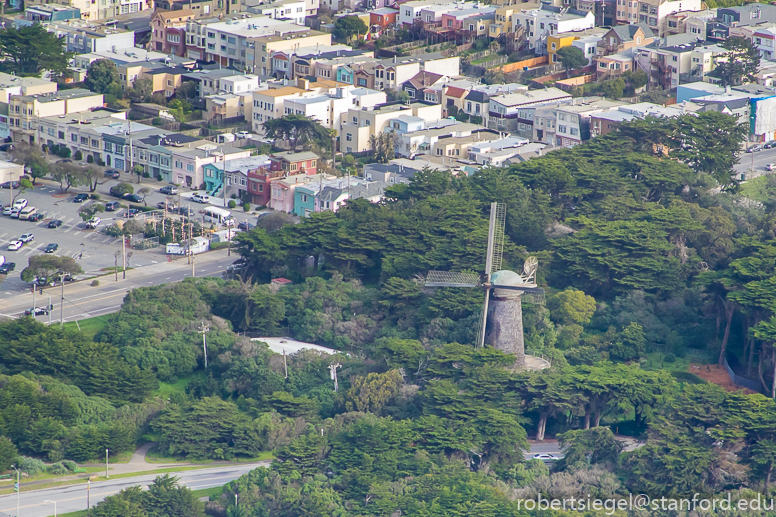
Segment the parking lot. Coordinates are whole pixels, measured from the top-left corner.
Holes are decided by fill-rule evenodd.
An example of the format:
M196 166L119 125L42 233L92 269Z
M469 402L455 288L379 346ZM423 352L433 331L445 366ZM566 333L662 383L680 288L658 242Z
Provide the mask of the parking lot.
M78 212L80 208L95 201L80 203L73 202L77 194L89 191L85 188L71 188L67 194L61 193L58 183L48 180L39 180L34 188L16 196L17 200L22 198L44 215L44 219L34 223L0 215L0 255L4 255L7 262L16 263L15 270L9 273L0 286L0 298L6 298L29 290L29 284L21 280L20 273L28 264L29 256L41 254L48 244L55 243L59 246L54 255L72 257L80 264L86 275L92 276L100 273L102 269L114 266L116 252L121 250L121 238L107 236L102 230L124 217L125 208L112 212L106 212L98 214L102 221L98 229L88 229ZM136 268L167 261L164 246L148 250L126 249L132 253L127 266ZM135 191L142 187L148 187L153 190L145 199L147 206L153 206L169 197L158 192L163 183L146 180L140 185L134 184ZM190 202L189 198L195 191L182 191L179 196L169 196L176 203L181 202L182 206L189 206L194 212L194 219L202 218L201 213L206 205ZM124 174L121 180L106 179L101 181L96 191L100 196L100 203L118 199L109 195L109 189L121 181L128 181L130 175ZM34 240L17 251L8 250L9 243L28 231L34 234ZM255 223L256 217L237 208L231 212L238 223L245 220ZM9 189L0 189L0 204L5 205L11 203L12 195ZM62 220L60 228L52 229L47 227L50 220ZM117 264L122 265L120 255Z

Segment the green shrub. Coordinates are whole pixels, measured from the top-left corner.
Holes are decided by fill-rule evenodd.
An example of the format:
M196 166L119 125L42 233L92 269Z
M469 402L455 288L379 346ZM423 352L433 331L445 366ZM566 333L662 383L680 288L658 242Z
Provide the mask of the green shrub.
M45 471L46 467L43 461L33 458L25 456L21 456L19 459L19 470L31 476Z
M155 117L157 118L153 118L151 123L155 126L159 126L162 125L162 119L159 117Z
M94 193L90 195L91 199L95 200L99 200L100 199L100 195L96 193Z
M251 206L249 202L248 204L247 202L243 204L243 209L245 212L249 212L251 210Z
M68 460L64 460L61 462L68 470L73 471L75 471L78 467L78 466L74 461Z
M94 158L93 155L87 155L86 161L91 164L92 163L94 162Z
M96 279L91 282L91 286L94 287L99 286L100 284L99 280L96 280Z
M234 200L230 200L228 203L228 208L232 209L236 208L236 202Z
M60 475L67 474L68 470L62 462L58 462L60 463L55 463L49 466L47 469L48 472L55 475Z
M75 154L73 158L76 160L82 160L83 158L82 152L79 149Z
M676 360L676 355L672 353L669 353L665 355L664 361L667 363L674 363Z

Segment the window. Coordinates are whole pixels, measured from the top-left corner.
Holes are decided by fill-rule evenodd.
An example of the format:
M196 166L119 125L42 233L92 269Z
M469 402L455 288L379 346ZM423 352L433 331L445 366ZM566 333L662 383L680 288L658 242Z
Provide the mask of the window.
M558 125L558 132L562 133L566 133L566 126L564 125Z
M346 140L348 141L352 141L352 134L348 133L346 135Z
M55 130L54 128L48 128L47 132L49 136L55 136L56 131Z
M190 163L186 165L186 170L190 172L192 172L194 171L194 167L192 163L191 165Z
M108 142L105 142L104 145L104 150L108 152L112 152L113 148L113 147L112 143ZM77 136L75 135L73 135L73 141L76 141L75 137Z
M92 139L91 142L91 146L96 148L99 147L99 141L95 139Z
M115 153L118 154L124 154L124 149L122 145L116 144L115 145Z
M227 40L228 44L232 44L232 45L236 44L236 38L232 37L228 37Z
M551 48L552 50L556 50L556 43L554 42L552 43L551 44Z
M161 157L160 160L161 165L168 166L170 165L170 161L169 158L163 157Z
M71 137L71 141L73 142L77 142L78 140L78 135L76 134L72 134ZM110 144L105 144L108 145Z
M180 36L176 34L168 34L167 37L167 41L173 43L180 43Z
M63 131L59 131L58 134L58 138L61 139L65 139L65 133Z
M181 161L177 160L175 160L175 167L180 169L182 166L183 165Z
M227 38L225 34L221 34L220 37L220 38L222 41L226 41Z
M211 39L214 39L215 37L215 33L211 32L208 32L207 37Z
M87 137L82 136L80 139L80 143L83 145L88 145L89 141L89 138Z
M306 194L302 194L301 197L302 202L305 202L305 204L308 200L308 196Z

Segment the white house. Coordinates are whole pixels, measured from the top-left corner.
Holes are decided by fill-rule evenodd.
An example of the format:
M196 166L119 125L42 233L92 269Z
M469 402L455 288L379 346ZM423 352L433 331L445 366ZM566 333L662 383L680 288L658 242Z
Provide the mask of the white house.
M562 8L544 4L540 8L514 12L512 16L513 22L513 33L519 25L524 29L529 48L534 50L538 55L546 55L546 42L547 36L567 32L580 31L593 28L595 24L595 15L589 11L583 11L572 8Z

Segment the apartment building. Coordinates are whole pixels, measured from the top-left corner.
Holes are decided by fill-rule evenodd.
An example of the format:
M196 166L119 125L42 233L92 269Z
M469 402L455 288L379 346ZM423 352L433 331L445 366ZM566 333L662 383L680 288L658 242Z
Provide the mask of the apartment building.
M343 115L346 115L351 108L372 107L386 102L386 93L365 88L341 87L330 93L322 93L306 92L297 98L290 98L284 101L284 114L292 114L301 115L317 121L326 128L333 129L339 134L341 128Z
M275 2L259 4L248 9L252 13L266 16L273 19L288 21L297 25L304 26L306 14L306 7L305 0L276 0Z
M708 45L703 42L697 42L688 44L677 45L666 47L656 47L652 45L636 49L636 58L639 68L649 71L649 78L650 84L666 89L676 88L684 78L685 83L700 80L716 67L716 57L724 55L725 49L717 45Z
M500 131L508 131L530 139L533 134L533 124L534 112L537 107L551 103L571 103L571 95L555 87L542 90L535 90L515 93L489 98L489 107L488 128Z
M263 155L245 158L217 162L203 165L205 189L212 196L227 199L234 195L241 199L244 194L248 193L248 171L270 167L270 156Z
M285 87L260 91L254 91L252 96L251 123L253 132L262 135L264 132L263 122L281 117L287 113L284 105L285 101L294 98L299 98L306 90L292 86L283 86Z
M717 9L707 9L699 11L680 11L667 15L665 19L665 25L663 35L668 36L682 34L692 34L704 40L707 35L707 24L716 19Z
M250 70L264 80L272 75L272 58L275 53L298 50L304 48L319 46L332 46L332 34L310 30L305 27L289 24L275 30L274 34L249 38L246 59Z
M582 99L576 99L573 105L548 106L537 108L534 115L533 134L532 141L545 143L561 147L572 147L590 139L590 121L592 115L627 104L619 101L611 101L596 97Z
M537 9L515 11L512 16L513 20L513 32L517 31L519 26L523 28L529 49L534 49L537 55L545 55L547 51L547 37L555 34L590 29L595 26L595 15L588 11L582 11L572 8L562 8L543 4Z
M702 0L616 0L617 4L616 13L616 20L618 24L632 24L639 23L647 25L659 38L666 34L668 27L665 19L671 14L682 11L701 11L703 7Z
M573 46L580 49L588 60L588 65L592 64L595 59L598 45L608 31L609 30L601 27L597 27L593 29L584 31L581 33L574 33L578 35L576 39L571 42L571 46Z
M102 94L96 94L86 89L73 89L59 92L25 95L9 95L9 127L13 141L18 142L36 143L37 131L39 127L38 120L47 117L65 115L88 111L95 108L102 107L104 102Z
M186 56L186 26L188 21L197 17L199 13L191 8L177 11L160 11L155 13L151 20L152 34L150 46L154 51L181 56Z
M408 105L400 104L386 104L372 108L352 109L348 111L346 119L343 123L340 138L340 150L347 153L356 153L370 150L369 137L379 134L387 129L392 120L408 115L416 117L428 122L442 119L442 105L423 102L414 102Z
M626 25L621 25L614 27L605 33L598 43L596 55L601 56L620 53L632 48L645 46L655 41L656 37L650 28L646 25L641 23Z
M770 4L754 3L731 7L717 8L717 15L715 21L709 23L707 38L719 41L725 41L731 34L731 29L737 27L748 27L761 24L770 23L776 23L776 6Z
M215 19L240 12L241 8L238 0L155 0L155 8L167 11L179 11L191 9L196 12L198 18L211 17Z
M68 147L71 151L71 157L80 152L84 161L90 156L93 161L99 163L104 160L103 151L103 134L97 129L113 124L123 124L126 118L126 112L118 112L106 109L95 109L97 110L65 115L59 115L40 118L37 139L38 143L50 147L55 145Z
M33 22L41 23L57 21L64 21L81 18L81 12L79 8L51 3L46 3L27 7L24 13L24 19L28 22Z
M81 54L93 52L127 49L133 48L135 36L133 32L118 28L105 25L101 25L86 20L76 19L45 24L46 30L65 40L66 51Z
M5 139L11 136L11 127L9 123L9 100L12 95L27 95L56 93L57 89L57 84L48 80L31 77L18 77L13 75L0 72L0 139Z

